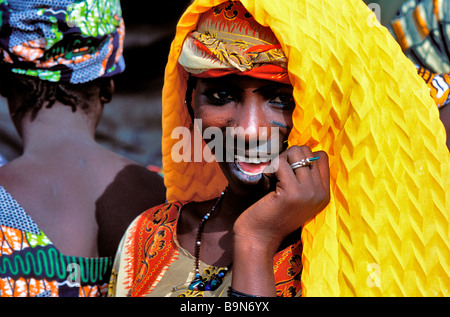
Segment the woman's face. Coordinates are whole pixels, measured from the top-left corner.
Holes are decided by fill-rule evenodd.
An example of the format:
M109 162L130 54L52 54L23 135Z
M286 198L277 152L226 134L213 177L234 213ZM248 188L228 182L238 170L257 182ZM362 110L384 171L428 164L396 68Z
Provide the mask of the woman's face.
M250 190L260 191L269 187L269 181L261 172L270 164L270 160L277 156L285 147L287 138L292 127L292 114L295 104L292 94L292 86L270 81L243 76L230 75L218 78L198 78L193 98L194 114L195 119L200 120L203 138L207 144L215 144L211 149L231 187L238 191L242 191L246 193ZM213 138L206 137L205 130L212 127L220 129L222 142L216 143ZM224 144L222 152L226 157L218 158L216 144Z

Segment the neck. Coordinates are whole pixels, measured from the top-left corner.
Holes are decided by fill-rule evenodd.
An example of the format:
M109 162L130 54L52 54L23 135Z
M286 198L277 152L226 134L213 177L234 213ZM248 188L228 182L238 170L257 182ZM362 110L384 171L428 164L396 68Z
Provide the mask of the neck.
M41 108L35 119L31 120L29 115L22 120L22 124L19 130L23 140L24 154L39 151L48 151L49 148L57 148L63 144L76 144L77 142L85 144L91 144L95 143L95 124L83 110L79 109L73 113L71 108L57 102L50 108Z
M264 194L243 194L239 192L234 191L232 187L228 187L225 193L221 204L219 204L217 213L222 219L226 219L232 223L248 208L260 199Z

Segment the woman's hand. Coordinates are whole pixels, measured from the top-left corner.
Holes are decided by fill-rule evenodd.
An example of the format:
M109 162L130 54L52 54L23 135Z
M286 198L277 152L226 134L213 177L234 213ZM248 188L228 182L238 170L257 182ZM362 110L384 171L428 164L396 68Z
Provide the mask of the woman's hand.
M329 203L330 195L330 187L328 157L326 153L321 151L313 153L308 146L293 146L282 153L277 160L271 165L277 167L270 177L276 176L277 181L275 191L270 192L242 213L234 224L233 287L239 291L252 293L256 295L267 296L274 295L273 264L273 258L283 240L291 233L303 225L321 211ZM320 156L319 160L311 163L311 165L292 169L291 164L314 156Z
M313 152L306 146L293 146L281 154L276 162L272 163L272 167L278 165L274 173L277 180L276 188L246 210L236 221L234 227L234 233L243 237L255 239L261 244L265 243L273 246L275 252L284 238L310 220L328 204L330 198L328 157L325 152ZM310 164L312 165L292 169L291 164L307 158L315 157L319 155L320 159Z

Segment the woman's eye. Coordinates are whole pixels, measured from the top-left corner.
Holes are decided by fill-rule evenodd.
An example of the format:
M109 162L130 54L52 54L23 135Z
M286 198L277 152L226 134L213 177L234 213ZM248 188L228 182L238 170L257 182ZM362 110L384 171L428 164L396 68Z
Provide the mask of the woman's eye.
M213 97L215 97L217 99L231 99L232 97L228 92L224 91L220 92L217 92L213 93Z
M293 108L295 105L295 101L292 95L290 94L280 94L282 95L278 95L270 100L270 104L271 103L284 108Z
M214 91L207 94L210 103L214 105L223 105L230 102L234 100L234 99L233 95L226 91Z

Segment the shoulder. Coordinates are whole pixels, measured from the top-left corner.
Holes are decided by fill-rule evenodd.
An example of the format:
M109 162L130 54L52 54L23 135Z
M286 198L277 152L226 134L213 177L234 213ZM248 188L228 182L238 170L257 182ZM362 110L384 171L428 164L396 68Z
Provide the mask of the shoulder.
M136 218L131 224L124 235L117 252L113 269L110 288L110 296L126 296L139 290L147 288L151 276L156 277L171 260L176 248L173 242L179 213L184 203L182 202L174 202L172 203L167 203L148 209Z
M125 167L122 171L125 178L130 178L135 185L136 186L144 186L147 188L151 188L153 193L157 193L161 196L165 198L165 192L166 194L163 177L161 175L154 171L149 170L148 168L137 164L133 164Z
M131 164L124 167L116 174L112 182L108 184L102 195L97 202L97 208L101 210L107 210L110 215L114 210L118 210L121 215L124 209L134 218L148 208L159 205L165 202L165 198L166 192L163 179L160 175L142 166L135 164Z
M175 229L181 209L185 203L178 201L163 204L151 208L147 210L138 216L132 223L127 231L127 234L130 240L133 240L138 235L140 239L146 236L153 235L157 227L165 227Z
M155 236L155 233L158 233L160 227L170 231L174 234L176 229L176 226L181 209L185 203L177 201L179 202L165 203L148 209L135 218L130 224L125 233L122 240L121 247L129 250L128 251L136 249L137 244L142 248L142 241L147 240Z
M133 164L124 166L114 177L112 181L106 185L104 190L95 202L96 218L99 228L99 246L104 254L114 254L120 240L130 223L144 211L154 206L158 206L166 201L165 196L165 189L162 177L140 165Z
M35 184L36 184L35 178L41 175L43 173L34 162L27 162L21 156L11 161L0 167L0 184L4 187L6 187L13 192L25 192L26 195L30 196L31 194L29 188Z
M160 199L158 204L165 201L165 190L164 181L162 177L156 172L152 171L145 167L138 164L134 163L125 166L116 176L115 181L121 184L127 184L127 186L134 188L139 188L140 191L146 192L151 191L153 196L157 199Z
M163 191L163 194L165 194L164 181L161 175L154 171L153 171L146 167L134 162L129 162L131 163L125 165L120 171L115 178L116 182L117 181L125 182L134 186L144 186L149 187Z

